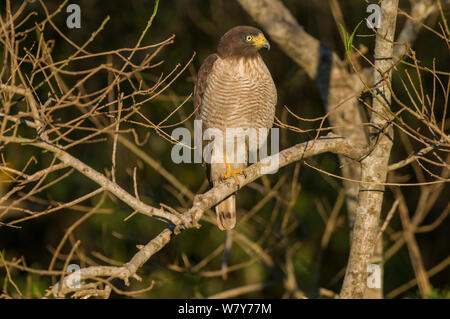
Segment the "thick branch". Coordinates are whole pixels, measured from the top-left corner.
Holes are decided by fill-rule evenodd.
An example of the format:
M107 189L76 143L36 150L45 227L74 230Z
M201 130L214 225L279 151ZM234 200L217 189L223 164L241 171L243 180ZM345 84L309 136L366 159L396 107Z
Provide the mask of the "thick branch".
M384 191L384 187L381 183L385 182L388 170L388 165L393 137L393 128L387 124L390 117L390 109L391 93L389 88L393 51L393 42L396 24L398 0L384 0L381 5L381 25L378 31L384 37L376 36L374 82L382 84L377 91L377 95L373 99L373 110L371 120L373 127L379 128L371 132L373 136L372 143L374 148L370 155L362 160L361 175L362 182L360 186L356 216L352 239L351 249L341 294L341 298L362 298L366 289L367 267L374 252L379 225L379 218L382 206Z

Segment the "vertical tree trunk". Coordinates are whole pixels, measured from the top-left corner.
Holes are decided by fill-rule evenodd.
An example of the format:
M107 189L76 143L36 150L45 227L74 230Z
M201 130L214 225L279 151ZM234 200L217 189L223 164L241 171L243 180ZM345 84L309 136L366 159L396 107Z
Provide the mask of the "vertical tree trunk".
M361 161L361 181L359 192L349 260L340 297L345 298L362 298L367 287L367 267L375 249L375 241L379 227L379 220L384 194L384 186L379 184L386 181L389 160L393 137L393 130L389 124L391 117L390 107L391 93L388 85L391 77L391 73L393 50L393 42L395 31L398 4L398 0L384 0L381 4L381 23L376 40L375 57L374 83L380 84L373 98L373 108L371 118L372 127L370 134L370 142L374 147L373 151Z

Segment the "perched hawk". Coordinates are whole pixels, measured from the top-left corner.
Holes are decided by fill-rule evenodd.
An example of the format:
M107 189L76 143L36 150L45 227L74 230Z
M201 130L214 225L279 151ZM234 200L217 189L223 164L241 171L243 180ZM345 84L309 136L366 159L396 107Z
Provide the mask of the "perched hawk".
M202 120L202 129L216 129L223 133L223 161L206 164L209 181L213 185L217 184L220 180L232 177L239 182L235 175L247 166L249 145L256 145L249 142L249 136L245 137L244 146L245 151L244 160L239 162L236 157L232 158L228 156L230 149L226 149L226 140L232 138L224 133L231 128L240 128L245 130L251 128L256 130L262 128L269 130L272 126L277 98L276 88L270 73L258 51L262 48L270 48L269 43L261 31L253 27L245 26L238 26L225 33L220 40L216 53L208 56L201 66L199 70L194 90L194 104L197 120ZM236 206L235 195L233 194L215 206L218 225L221 230L228 230L234 228L236 221ZM212 144L213 153L218 150L219 145L214 138ZM259 148L267 138L266 133L259 142ZM235 156L238 147L234 146Z

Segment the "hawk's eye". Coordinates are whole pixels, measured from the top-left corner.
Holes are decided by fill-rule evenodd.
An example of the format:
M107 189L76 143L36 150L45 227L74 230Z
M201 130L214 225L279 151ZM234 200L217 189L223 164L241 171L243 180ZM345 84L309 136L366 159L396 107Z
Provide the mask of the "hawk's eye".
M247 41L245 42L249 42L252 41L253 37L254 36L248 35L247 35L245 39Z

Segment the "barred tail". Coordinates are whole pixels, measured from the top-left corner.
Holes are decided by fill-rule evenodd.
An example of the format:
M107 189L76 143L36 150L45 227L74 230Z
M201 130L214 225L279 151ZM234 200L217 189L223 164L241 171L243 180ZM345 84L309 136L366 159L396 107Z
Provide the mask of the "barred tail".
M218 227L222 230L229 230L233 229L236 223L236 199L235 195L231 195L220 203L216 205L216 212Z

